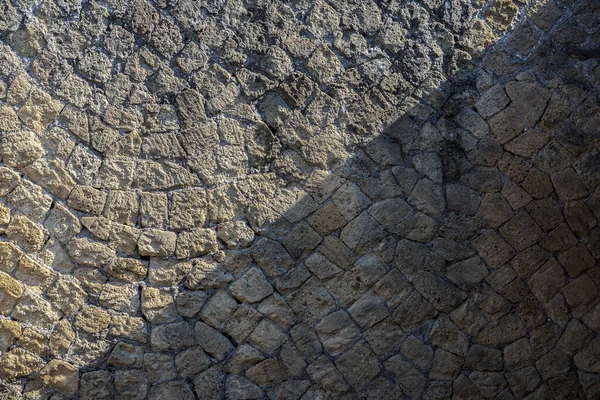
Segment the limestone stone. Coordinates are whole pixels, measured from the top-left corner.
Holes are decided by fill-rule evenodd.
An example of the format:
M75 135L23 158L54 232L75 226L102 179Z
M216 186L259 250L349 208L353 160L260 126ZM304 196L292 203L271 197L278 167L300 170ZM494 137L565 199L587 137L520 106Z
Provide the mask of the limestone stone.
M4 197L9 193L16 187L20 180L20 175L11 169L3 166L4 167L0 167L0 183L3 185L0 185L0 197Z
M492 231L486 231L473 241L473 246L477 251L486 264L493 268L497 268L510 260L514 254L513 248L496 233Z
M140 203L140 222L143 228L151 228L164 229L166 226L168 209L167 200L167 196L165 193L145 192L141 194Z
M0 320L0 350L5 353L22 334L22 327L18 322L10 320Z
M402 391L413 397L421 396L426 386L426 379L421 372L408 362L403 360L400 355L395 355L387 360L383 363L386 369L396 376Z
M23 292L19 301L15 307L12 314L13 319L28 324L33 327L42 332L45 332L52 328L61 317L61 313L48 301L30 291Z
M80 387L80 391L83 398L95 398L105 400L110 399L111 395L111 390L110 373L107 371L93 371L85 373L81 374Z
M349 387L338 370L335 367L325 356L320 356L316 362L312 364L307 368L307 372L311 378L329 394L334 396L338 396L348 391Z
M484 196L476 215L485 223L493 228L497 228L512 218L514 214L509 204L500 193L489 193Z
M171 228L177 230L196 228L204 226L207 220L206 205L206 196L204 191L192 190L185 190L183 191L177 191L173 193L171 206L169 210L169 223Z
M105 284L103 286L98 299L101 306L107 308L132 314L135 314L138 310L140 305L139 292L137 285L133 284L119 283L113 284Z
M38 186L27 180L22 180L17 186L7 197L8 202L16 209L34 221L39 221L48 211L52 203L52 198L48 195Z
M270 295L274 291L262 272L258 268L253 268L248 271L240 278L237 280L229 287L232 294L240 301L253 303L257 302Z
M540 228L526 211L522 211L516 215L502 227L500 228L500 232L504 237L517 251L521 251L534 244L543 237L543 232Z
M529 279L528 284L534 295L542 302L547 302L559 291L566 285L566 277L562 268L556 260L552 259L548 261Z
M67 250L70 256L75 262L84 266L99 267L105 264L115 256L115 251L100 243L91 241L85 238L77 238L70 241L67 246Z
M525 326L520 318L517 315L509 314L500 319L492 322L480 332L476 339L480 344L491 346L498 346L498 345L511 343L525 336L526 332Z
M565 286L562 292L568 305L570 306L573 312L578 313L582 310L586 310L589 302L597 295L598 291L596 284L591 279L588 275L583 275Z
M147 287L142 289L141 294L141 309L144 316L147 321L153 324L157 324L171 322L175 322L178 316L175 302L172 293L155 288Z
M588 206L582 201L568 202L564 208L564 215L571 229L577 236L582 238L587 236L592 229L596 226L597 219L596 218Z
M377 376L381 368L374 353L372 351L366 344L357 344L336 360L336 365L338 369L342 374L350 385L355 388L359 388L363 387L365 383ZM357 369L356 366L359 363L367 368L361 369Z
M44 291L53 283L56 278L56 274L51 270L41 265L30 257L25 255L20 259L18 268L15 273L15 277L22 283L29 287L33 292L40 293Z
M129 282L136 282L142 280L146 277L148 269L147 264L139 260L131 258L114 258L105 266L104 271L109 275L117 279Z
M117 190L111 190L108 194L104 211L104 216L114 221L122 224L135 226L138 218L138 196L136 192Z
M208 356L200 347L196 346L181 352L175 357L175 365L181 376L187 379L191 378L210 367L211 361Z
M68 362L57 360L51 360L40 372L39 378L42 383L69 396L74 396L77 394L79 383L79 373L77 368Z
M575 278L583 271L594 266L595 262L588 249L584 244L580 243L559 255L559 261L564 267L571 278Z
M0 356L0 369L2 378L8 380L13 380L17 378L25 377L35 371L41 362L41 359L30 353L19 348L15 348L10 351Z
M201 228L198 228L187 232L180 233L177 237L177 243L175 251L176 256L180 259L200 256L212 252L218 248L217 238L214 230Z
M220 384L222 377L222 372L220 366L214 366L209 369L195 376L193 381L195 394L200 398L204 397L207 399L216 398L220 397L222 390Z
M148 279L150 283L161 286L173 286L178 285L191 270L192 268L192 263L187 261L170 260L166 260L159 258L151 258L148 270Z
M444 199L442 186L436 184L432 181L428 179L423 179L417 182L413 190L408 198L409 203L419 210L427 214L440 215L445 209Z
M367 329L389 316L390 314L388 310L380 297L371 292L368 292L362 296L353 304L348 309L348 311L352 317L363 329Z
M327 292L323 286L314 279L309 279L301 285L297 291L285 294L285 299L299 317L307 321L315 322L326 316L334 307L334 300L331 295Z
M91 305L88 305L78 313L75 319L75 326L84 331L90 333L97 333L107 328L110 322L110 314L99 307Z
M250 246L254 240L255 235L251 228L243 221L232 221L219 224L216 229L218 238L222 240L230 249L246 248Z
M529 127L533 127L540 119L551 97L549 90L536 83L524 82L509 82L506 86L506 91L511 100L519 110L520 113L524 118Z
M154 257L166 257L174 254L176 247L177 235L173 232L151 228L143 230L138 240L138 247L140 255Z
M573 234L568 227L566 223L562 223L548 234L540 243L543 248L554 253L558 253L563 252L571 248L577 244L577 240Z
M24 290L23 285L9 275L3 272L0 272L0 282L2 291L0 293L1 297L0 298L0 312L5 315L8 315L19 299L23 293Z
M11 220L5 232L7 238L15 243L25 250L35 252L40 251L48 238L48 235L42 226L32 221L28 218L26 216L17 214Z
M30 93L28 99L19 110L18 113L19 117L23 123L34 131L39 134L43 133L48 126L60 112L64 106L64 105L61 101L52 99L50 95L43 91L38 89L33 89Z
M533 129L527 131L505 144L504 148L514 154L524 157L531 157L547 143L549 139L547 135L538 130Z
M119 369L124 369L141 366L143 352L141 348L124 342L118 342L112 351L107 361L108 365L115 367Z
M191 272L187 277L184 285L189 289L195 290L200 289L204 290L209 289L220 288L233 281L233 276L218 263L211 260L200 259L194 263L194 267Z
M0 242L0 269L6 272L11 273L17 266L21 257L23 256L23 252L12 243L8 242Z
M59 240L63 242L67 242L75 236L81 231L81 224L76 216L71 213L66 207L59 203L54 203L52 210L45 221L44 226Z
M88 213L92 213L98 215L102 213L106 200L106 193L91 187L82 186L78 186L70 193L67 203L71 208Z
M141 317L132 317L125 315L114 315L111 320L109 327L109 335L132 340L143 343L147 343L147 330L146 323Z
M469 290L475 286L489 274L488 270L480 257L475 256L463 261L453 264L448 267L448 278L464 290Z
M0 155L7 166L19 168L31 163L45 154L45 151L35 133L27 130L25 130L15 133L10 133L3 136L0 142Z

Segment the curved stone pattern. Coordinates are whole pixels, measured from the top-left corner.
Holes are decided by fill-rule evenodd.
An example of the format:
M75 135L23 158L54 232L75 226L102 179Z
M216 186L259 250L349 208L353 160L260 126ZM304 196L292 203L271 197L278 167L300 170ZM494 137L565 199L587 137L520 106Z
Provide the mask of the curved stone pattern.
M600 123L599 88L600 9L597 0L386 1L162 0L52 1L0 0L0 399L503 399L600 398L600 225Z

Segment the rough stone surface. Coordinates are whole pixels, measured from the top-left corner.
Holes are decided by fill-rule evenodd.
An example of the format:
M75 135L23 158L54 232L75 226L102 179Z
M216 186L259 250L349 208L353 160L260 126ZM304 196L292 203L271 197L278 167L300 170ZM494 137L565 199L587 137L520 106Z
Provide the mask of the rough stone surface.
M594 0L329 1L184 1L146 0L93 2L12 0L0 6L0 398L27 399L493 399L599 398L600 261L600 112L598 99L600 27Z

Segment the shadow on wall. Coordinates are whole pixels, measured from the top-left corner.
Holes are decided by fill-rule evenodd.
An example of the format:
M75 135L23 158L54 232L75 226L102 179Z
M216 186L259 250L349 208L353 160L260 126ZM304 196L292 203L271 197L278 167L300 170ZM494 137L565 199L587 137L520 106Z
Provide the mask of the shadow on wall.
M554 4L541 2L515 30L485 51L481 60L475 60L437 87L369 142L355 146L350 157L332 168L331 173L313 173L300 190L306 191L295 205L282 210L278 202L256 205L257 210L270 207L283 217L249 218L252 227L264 236L250 248L254 258L298 316L303 329L310 330L314 323L320 338L333 331L335 338L322 343L332 357L315 356L307 370L310 377L333 398L366 388L371 398L387 398L400 391L411 398L438 395L471 398L522 397L531 392L546 399L554 394L593 398L600 393L598 353L598 299L600 246L600 152L598 33L587 36L572 12L551 16ZM356 326L367 341L352 339L343 345L334 342ZM597 8L580 22L588 28L598 27ZM573 8L578 15L584 2Z
M180 277L193 295L180 296L177 307L186 320L164 324L160 312L141 308L145 318L157 321L146 335L144 323L134 326L132 317L110 326L134 339L103 348L105 341L78 341L78 348L62 349L83 364L80 387L92 393L119 381L118 391L145 391L148 385L139 366L143 343L149 342L144 362L160 366L161 354L177 355L183 364L190 357L198 368L188 379L198 397L226 388L227 394L282 396L284 389L300 398L354 398L359 391L374 399L430 396L472 398L522 397L533 391L544 399L555 393L584 393L593 398L600 392L597 333L600 329L598 299L600 244L600 175L598 89L600 68L596 53L580 50L599 46L597 7L587 13L582 0L563 13L551 2L534 3L526 21L493 45L484 28L464 34L489 46L480 60L458 53L449 81L430 77L435 83L414 93L421 101L405 100L403 114L373 139L368 134L376 127L362 102L347 121L349 151L334 140L317 143L325 163L342 158L330 171L313 172L307 180L297 179L294 168L276 160L272 167L296 183L248 207L246 219L259 237L247 250L226 250L195 261L187 270L165 269ZM58 371L75 382L47 378L65 365L49 364L28 384L32 393L44 384L69 395L77 387L78 371ZM251 363L238 370L232 367L236 347L248 342L260 350ZM159 398L165 391L191 393L189 386L173 381L151 390L151 397ZM111 318L106 310L92 305L80 319L101 322ZM426 56L421 67L401 71L410 79L423 80L429 66ZM225 323L239 313L249 323L236 331ZM259 301L264 323L243 316ZM231 283L224 275L238 279L226 289L213 291L207 280ZM275 116L264 116L274 134L285 142ZM48 311L31 306L22 320L41 318ZM130 298L146 301L152 290L134 289ZM102 254L90 252L80 256L92 266ZM421 60L418 44L401 56ZM93 336L102 330L82 322L77 326ZM322 103L324 125L339 121L326 115L329 104ZM213 314L203 313L199 322L197 314L205 303L213 307ZM19 362L34 364L23 350ZM123 268L135 276L135 264ZM114 309L109 292L105 304ZM113 377L99 369L116 370ZM341 95L332 83L331 95Z

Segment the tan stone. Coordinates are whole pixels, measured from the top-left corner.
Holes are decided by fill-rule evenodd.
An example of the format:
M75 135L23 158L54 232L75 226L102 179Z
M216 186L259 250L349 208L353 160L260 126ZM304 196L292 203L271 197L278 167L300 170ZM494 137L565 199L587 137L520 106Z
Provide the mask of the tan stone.
M10 208L9 208L2 203L0 203L0 226L3 225L7 225L10 221L11 216L11 212Z
M22 213L32 220L35 221L39 221L48 211L52 204L52 197L45 193L40 186L37 185L28 180L21 180L19 184L7 197L8 203L12 206L14 210Z
M192 268L192 263L184 260L183 261L175 260L165 260L158 258L151 258L148 273L148 279L151 284L162 286L171 286L178 285L191 270Z
M18 378L28 376L36 370L42 360L36 356L20 348L13 348L11 351L0 356L0 378L8 380L12 380Z
M471 28L465 33L461 39L461 43L468 52L476 54L482 51L495 41L497 37L488 23L480 19L476 19Z
M167 203L168 201L166 193L157 192L159 193L148 192L148 193L141 193L140 212L140 218L142 227L151 228L157 228L161 229L166 227L167 220L168 207Z
M51 305L52 304L40 296L30 291L24 291L18 303L15 307L12 313L12 318L16 320L37 328L39 330L45 332L51 329L61 317L61 313Z
M104 212L104 216L118 223L135 226L137 222L138 210L138 194L132 191L116 190L111 190L108 195Z
M138 240L142 231L132 226L117 223L113 223L111 229L109 239L109 247L113 248L116 251L131 255L136 251Z
M15 133L5 134L0 141L0 156L2 156L4 164L10 167L15 167L19 168L31 163L45 154L45 151L35 133L30 131L20 131Z
M9 275L5 273L0 271L0 312L4 315L8 315L13 307L14 307L21 296L24 290L23 285L14 279Z
M3 104L0 108L0 130L9 132L18 130L20 127L20 122L17 115L12 107L7 106Z
M154 229L148 229L143 231L138 240L138 247L140 256L163 257L173 255L176 247L177 235L173 232Z
M75 339L76 338L76 334L68 320L62 319L57 323L52 332L49 339L49 346L50 352L54 357L60 356L64 356Z
M146 323L143 318L137 317L132 317L125 315L115 315L111 320L109 331L109 335L133 340L142 343L147 343L147 330Z
M178 259L189 258L200 256L209 253L218 249L218 244L216 234L213 230L200 228L189 231L180 233L177 238L177 242L176 255Z
M139 260L131 258L116 258L112 260L105 266L104 271L109 275L117 279L133 283L145 279L147 272L147 264Z
M41 293L47 289L53 282L56 278L56 273L53 271L43 266L28 256L21 257L15 276L20 282L28 286L33 291L37 293Z
M102 307L109 308L118 311L134 314L138 311L140 303L138 286L134 284L120 283L116 283L114 284L105 284L99 296L99 302Z
M44 384L60 392L72 397L77 394L79 378L78 368L67 362L54 359L49 362L40 372L38 379Z
M89 297L82 287L73 279L62 279L58 279L51 288L47 290L46 295L52 302L54 306L58 307L63 312L68 315L73 313L80 309Z
M96 237L101 240L109 240L113 222L106 218L102 217L85 216L80 218L80 220L83 225L90 233Z
M26 99L32 87L32 81L30 77L25 73L21 73L16 76L10 85L6 95L6 99L9 104L14 105L21 103Z
M142 289L141 296L141 308L146 320L153 324L160 323L173 322L177 320L177 311L173 297L173 294L168 291L160 290L156 288L147 287Z
M106 263L116 255L115 250L112 249L100 243L91 241L85 238L78 238L71 241L67 246L67 250L71 258L77 263L85 266L98 267Z
M19 110L18 114L23 123L39 134L43 133L46 128L60 112L64 106L63 103L57 100L53 100L48 94L39 89L35 89L31 91L29 98L23 106Z
M24 253L16 247L13 243L7 242L0 242L0 270L2 270L10 273L16 268L20 260Z
M4 167L0 167L0 197L4 197L14 189L17 185L21 179L19 174L14 171L10 168Z
M81 224L78 218L70 212L68 208L57 202L55 202L53 208L44 224L52 233L57 239L63 242L67 242L81 231Z
M495 0L492 4L486 13L487 20L491 26L501 31L506 30L511 24L519 10L519 8L510 0Z
M169 222L171 229L178 230L203 227L207 221L206 202L206 195L204 191L200 190L182 190L173 193L171 206L169 210Z
M21 324L15 321L9 320L0 320L0 352L5 352L11 347L15 340L16 340L20 337L22 333L22 329Z
M68 200L68 204L71 208L88 213L98 214L98 215L102 213L106 200L106 194L102 191L89 187L83 186L78 186L70 193Z
M22 333L16 345L38 356L43 357L46 355L48 348L48 341L45 335L37 331L30 328L25 328Z
M98 333L107 328L110 322L111 318L109 313L99 307L91 305L89 305L78 313L75 319L74 325L78 328L89 333Z

